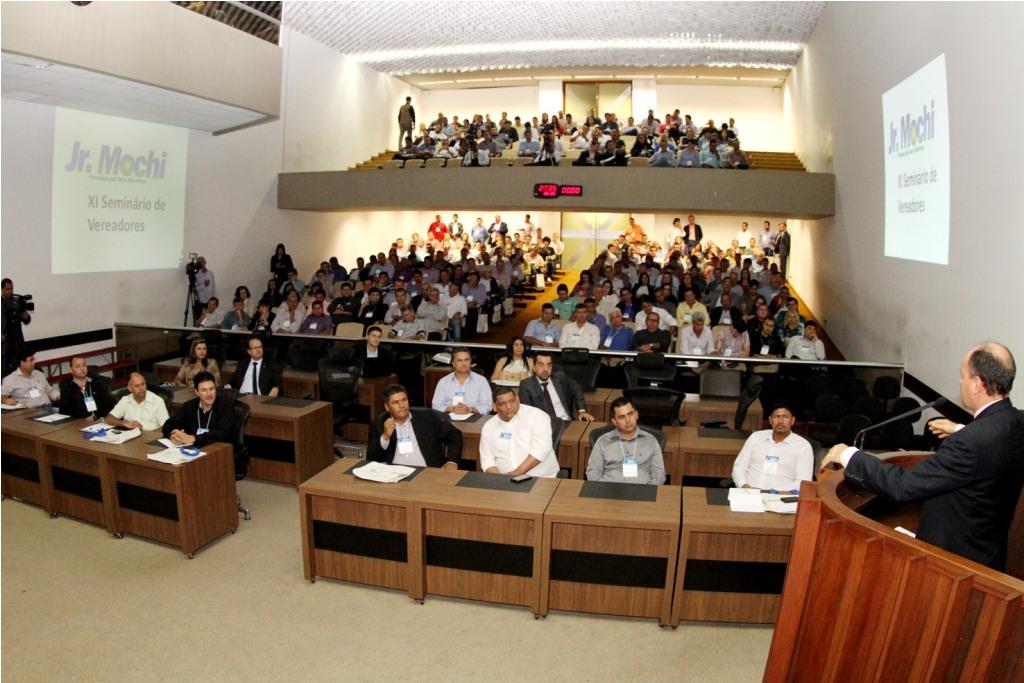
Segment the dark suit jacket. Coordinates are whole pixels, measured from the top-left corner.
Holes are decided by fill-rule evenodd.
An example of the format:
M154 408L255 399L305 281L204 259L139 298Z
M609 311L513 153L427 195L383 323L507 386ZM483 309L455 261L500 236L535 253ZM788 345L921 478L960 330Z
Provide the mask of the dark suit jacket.
M775 247L776 252L780 255L788 255L790 252L791 237L788 231L776 236Z
M201 425L210 431L196 437L194 446L200 447L213 442L231 442L231 432L234 421L233 405L225 396L218 395L215 400L209 418L203 417ZM174 429L180 429L191 435L196 435L200 424L198 411L199 407L199 399L195 398L186 402L175 415L169 418L163 426L163 436L168 438Z
M275 386L280 390L282 383L282 368L277 364L264 358L261 360L258 381L260 395L267 395ZM243 386L243 381L250 365L251 359L247 357L239 361L236 371L229 383L238 393L252 393L252 386Z
M410 416L417 443L428 466L433 467L440 467L447 462L458 463L461 458L463 438L462 433L449 422L442 419L431 411L412 410ZM371 423L367 451L367 459L375 461L391 463L395 455L398 440L393 434L386 449L381 448L380 441L384 423L389 416L385 411Z
M690 234L690 228L689 224L686 224L683 229L684 233L684 241L690 241L703 242L703 235L702 228L699 224L695 224L693 235Z
M84 393L74 383L73 379L68 378L60 382L59 387L60 396L59 401L59 413L76 418L84 418L93 414L86 408ZM90 380L88 386L96 402L95 417L104 417L113 406L108 382L102 379Z
M917 538L998 570L1005 568L1009 530L1024 480L1024 417L1007 398L989 406L975 420L944 440L933 456L907 470L884 462L858 451L850 460L844 476L861 486L897 501L924 501L917 534Z
M378 346L378 357L375 359L371 358L367 358L367 347L366 343L358 343L353 351L352 358L353 363L361 368L361 376L365 378L385 377L393 372L394 355L391 350L382 345Z
M549 390L554 390L562 404L571 418L575 418L578 411L585 410L586 406L583 392L579 384L562 372L554 372L551 376L549 382ZM541 410L547 411L540 382L534 375L520 382L519 389L519 399L523 404L535 407Z
M716 326L720 323L724 310L722 306L714 307L710 312L710 324L712 327ZM730 318L732 322L738 320L742 317L738 308L733 305L730 309Z

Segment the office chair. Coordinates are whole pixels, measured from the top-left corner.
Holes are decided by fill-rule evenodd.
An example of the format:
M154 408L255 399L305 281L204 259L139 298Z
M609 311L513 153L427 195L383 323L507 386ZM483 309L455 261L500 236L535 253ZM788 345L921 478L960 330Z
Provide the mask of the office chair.
M568 423L552 415L550 417L552 429L552 440L553 450L556 456L556 461L560 445L560 441ZM555 478L569 478L569 472L560 466Z
M886 418L885 404L880 399L869 396L862 396L852 403L850 412L856 413L867 416L875 425Z
M147 391L158 395L164 402L169 415L173 413L172 406L173 405L174 391L167 387L160 386L160 383L150 384L147 380Z
M634 360L623 365L623 369L627 382L627 387L672 387L677 371L674 365L666 365L663 353L652 352L638 353Z
M862 430L870 427L872 423L869 417L861 414L852 413L843 417L839 422L835 441L831 444L826 444L830 446L836 443L845 443L849 445L853 444L857 434Z
M841 441L838 435L840 421L850 412L848 405L840 396L830 393L823 393L817 397L814 405L813 422L808 425L808 435L825 445L830 446Z
M245 440L244 432L252 410L248 404L237 400L233 400L233 416L231 440L234 460L236 482L246 478L249 461L249 455ZM237 499L237 512L242 513L245 520L251 520L251 513L248 508L244 507L238 494Z
M336 433L349 422L369 421L369 408L358 404L358 391L359 369L350 359L347 363L342 360L345 354L333 354L329 357L320 359L318 367L320 400L331 402L333 411L333 429Z
M901 414L920 407L920 402L911 397L900 397L895 400L889 412L889 417Z
M596 389L597 377L601 366L600 359L590 357L589 350L581 348L567 348L562 351L558 365L559 369L578 383L584 392Z
M668 388L660 388L636 387L624 389L624 396L629 399L639 414L639 420L642 425L658 428L669 426L678 426L680 422L680 411L686 393Z
M734 417L732 429L728 429L724 421L709 422L701 423L698 429L699 435L703 437L722 438L746 438L751 432L742 428L746 418L749 408L760 396L764 385L764 378L757 376L751 376L741 393L737 401L737 407Z
M900 381L896 378L889 375L883 375L876 378L872 387L872 396L883 402L883 406L888 406L888 402L899 397L901 386Z

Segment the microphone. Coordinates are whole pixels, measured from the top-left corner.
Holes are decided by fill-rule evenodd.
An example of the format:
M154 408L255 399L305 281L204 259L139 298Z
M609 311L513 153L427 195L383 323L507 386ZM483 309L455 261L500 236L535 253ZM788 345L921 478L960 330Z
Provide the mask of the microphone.
M885 420L879 423L860 430L856 435L853 444L856 448L861 449L863 444L864 436L868 433L890 424L921 413L928 409L943 405L948 402L945 397L941 397L933 401L925 404Z

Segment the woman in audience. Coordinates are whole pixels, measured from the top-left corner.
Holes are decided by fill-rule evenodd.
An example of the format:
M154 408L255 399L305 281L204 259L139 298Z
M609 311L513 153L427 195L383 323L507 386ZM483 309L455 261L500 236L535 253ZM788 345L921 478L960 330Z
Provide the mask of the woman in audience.
M250 318L254 315L256 306L251 296L251 294L247 286L241 285L236 288L234 296L235 299L239 299L243 301L243 310Z
M249 328L253 333L270 333L275 315L268 300L262 298L257 307L257 311L252 317Z
M785 322L781 329L777 331L777 335L781 338L783 342L787 342L790 338L803 335L803 331L804 325L800 322L798 313L794 311L788 311L785 316Z
M605 279L601 285L600 296L596 310L607 319L609 313L612 309L616 308L620 300L619 296L615 294L613 280L609 279Z
M642 270L639 275L637 284L633 287L632 292L635 299L642 297L651 295L650 278L649 273L644 270Z
M491 381L513 382L517 384L532 375L533 369L533 359L526 356L528 349L522 337L514 336L506 346L506 354L498 360L491 377Z
M580 301L582 301L589 297L593 296L594 290L591 273L587 270L581 272L579 281L573 289L570 295Z
M197 338L192 341L188 357L186 358L174 379L175 384L192 388L194 375L204 371L209 372L213 375L217 385L221 384L219 368L216 360L208 357L208 351L207 342L202 338Z
M266 290L261 297L261 301L267 301L273 309L279 306L283 299L283 295L280 291L280 284L277 280L272 278L268 281Z
M291 257L287 254L284 243L278 243L275 253L272 257L270 263L270 269L279 285L283 283L287 278L288 272L294 268Z

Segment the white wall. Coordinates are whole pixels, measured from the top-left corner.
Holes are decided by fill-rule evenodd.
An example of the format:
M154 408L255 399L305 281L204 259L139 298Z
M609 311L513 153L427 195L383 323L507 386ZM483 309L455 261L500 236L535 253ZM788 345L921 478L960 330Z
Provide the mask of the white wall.
M735 119L743 147L748 150L761 151L792 151L784 132L782 89L750 86L679 85L660 83L656 89L656 117L663 120L666 112L670 113L678 108L682 114L690 114L695 124L701 126L709 119L713 119L717 127L730 118ZM646 115L645 109L638 118Z
M835 218L813 222L791 221L795 259L802 265L793 274L797 289L826 324L830 336L847 357L905 362L909 372L950 398L958 399L958 364L964 351L985 338L1001 341L1024 360L1024 325L1021 321L1016 270L1019 266L1020 223L1024 202L1017 165L1024 156L1024 143L1018 135L1002 136L998 153L978 147L975 131L1024 119L1024 95L1015 74L1024 60L1017 28L1024 24L1024 8L1021 4L897 3L827 3L798 66L786 84L785 107L787 132L809 171L830 171L836 174L837 205ZM942 53L946 55L951 133L951 218L949 266L941 266L884 257L883 252L884 197L882 94ZM1013 397L1024 403L1024 382L1018 381Z
M301 34L282 27L281 42L285 55L282 79L282 119L284 124L283 160L282 171L287 172L304 171L343 170L388 149L397 149L399 130L396 115L406 96L412 96L418 113L422 116L419 91L403 81L372 70Z
M659 113L657 102L657 82L653 79L635 79L632 83L632 106L633 116L636 121L640 121L646 117L648 110L655 110L655 116L660 118L664 113Z
M503 111L507 111L510 121L519 116L525 121L529 121L535 115L539 117L538 102L538 87L533 86L455 89L423 90L416 106L418 114L427 125L436 118L439 113L444 113L449 119L456 114L462 119L472 119L473 114L490 115L492 121L498 122Z
M563 84L561 81L543 80L538 82L538 94L536 115L539 117L541 113L546 112L550 114L556 113L564 108L564 99ZM573 113L575 119L580 120L585 118L585 114Z

